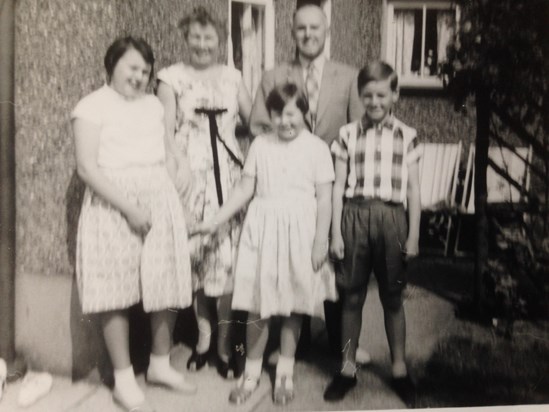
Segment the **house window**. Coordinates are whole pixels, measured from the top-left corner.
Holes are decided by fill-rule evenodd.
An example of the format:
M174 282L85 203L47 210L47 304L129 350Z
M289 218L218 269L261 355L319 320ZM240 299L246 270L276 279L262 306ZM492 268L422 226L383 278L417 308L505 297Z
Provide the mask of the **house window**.
M327 18L328 27L330 27L331 21L331 0L297 0L296 5L296 10L305 5L310 4L316 5L320 7L324 12ZM325 41L324 54L326 58L330 58L330 37L329 31Z
M229 33L227 45L228 49L228 64L239 69L242 73L244 84L253 97L259 85L263 71L274 67L274 11L273 0L228 0L229 10Z
M399 76L399 84L404 87L442 88L441 72L442 66L447 60L447 48L454 35L459 10L452 6L451 1L402 1L384 0L384 26L382 44L382 55L385 60L394 67Z

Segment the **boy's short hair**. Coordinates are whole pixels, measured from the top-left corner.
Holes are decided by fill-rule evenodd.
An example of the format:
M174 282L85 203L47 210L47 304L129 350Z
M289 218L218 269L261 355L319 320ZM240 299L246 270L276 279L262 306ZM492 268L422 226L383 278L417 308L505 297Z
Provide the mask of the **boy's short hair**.
M359 71L357 84L358 86L358 93L360 94L363 87L368 83L372 81L383 81L390 80L390 86L392 91L396 91L398 86L398 76L392 67L392 66L382 61L374 61L365 66Z
M304 115L308 112L309 108L307 100L302 90L294 83L286 83L279 86L276 86L269 94L266 100L266 107L269 113L272 111L279 113L281 113L286 105L292 100L295 99L296 105Z

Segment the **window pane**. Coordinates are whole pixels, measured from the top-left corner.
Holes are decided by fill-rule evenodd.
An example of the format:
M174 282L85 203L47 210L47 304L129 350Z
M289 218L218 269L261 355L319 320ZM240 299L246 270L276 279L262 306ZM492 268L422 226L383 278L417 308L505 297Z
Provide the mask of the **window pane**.
M450 10L426 9L425 26L423 28L423 9L394 9L394 16L393 21L389 28L392 32L390 36L393 42L389 46L388 59L399 75L406 77L431 77L439 74L441 65L446 59L446 48L454 33L455 19L455 11ZM422 37L423 29L425 33L424 44L422 48ZM422 49L425 54L422 59Z

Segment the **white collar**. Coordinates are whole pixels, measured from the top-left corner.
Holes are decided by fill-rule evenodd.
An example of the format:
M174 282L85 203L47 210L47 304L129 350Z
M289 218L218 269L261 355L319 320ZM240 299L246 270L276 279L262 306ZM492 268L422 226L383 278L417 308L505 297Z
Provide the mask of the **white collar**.
M302 67L302 70L304 75L304 79L306 78L308 67L312 64L313 64L319 76L319 81L322 77L323 70L326 60L327 60L323 52L320 55L310 62L306 62L301 56L298 56L298 59Z

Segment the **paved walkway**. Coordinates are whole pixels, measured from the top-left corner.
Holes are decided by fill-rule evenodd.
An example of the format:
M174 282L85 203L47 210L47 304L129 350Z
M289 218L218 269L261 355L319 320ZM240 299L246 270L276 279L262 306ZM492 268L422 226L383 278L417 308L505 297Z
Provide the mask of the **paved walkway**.
M324 356L326 349L326 340L320 323L313 322L313 333L315 344L307 358L297 363L295 373L296 398L287 408L275 407L271 400L272 381L268 373L264 370L259 389L244 406L236 407L228 403L229 392L235 383L222 380L213 368L192 376L200 389L195 396L186 397L158 388L147 387L142 375L138 377L149 401L159 412L242 411L281 411L285 410L308 411L382 409L397 409L406 407L388 386L390 366L380 304L376 290L372 289L364 309L364 321L361 337L361 346L367 348L372 357L373 363L358 372L359 383L343 402L334 404L325 403L322 398L323 392L337 366ZM454 321L453 308L451 304L424 289L411 285L408 289L405 303L408 327L407 351L412 375L424 365L439 340L446 336L450 324ZM99 412L121 411L113 404L110 392L105 386L87 381L72 383L69 378L55 376L52 392L24 411L29 412L62 412L66 411L85 412ZM16 401L20 382L8 386L0 405L0 411L20 411ZM190 350L180 344L174 350L172 356L175 367L183 372Z

